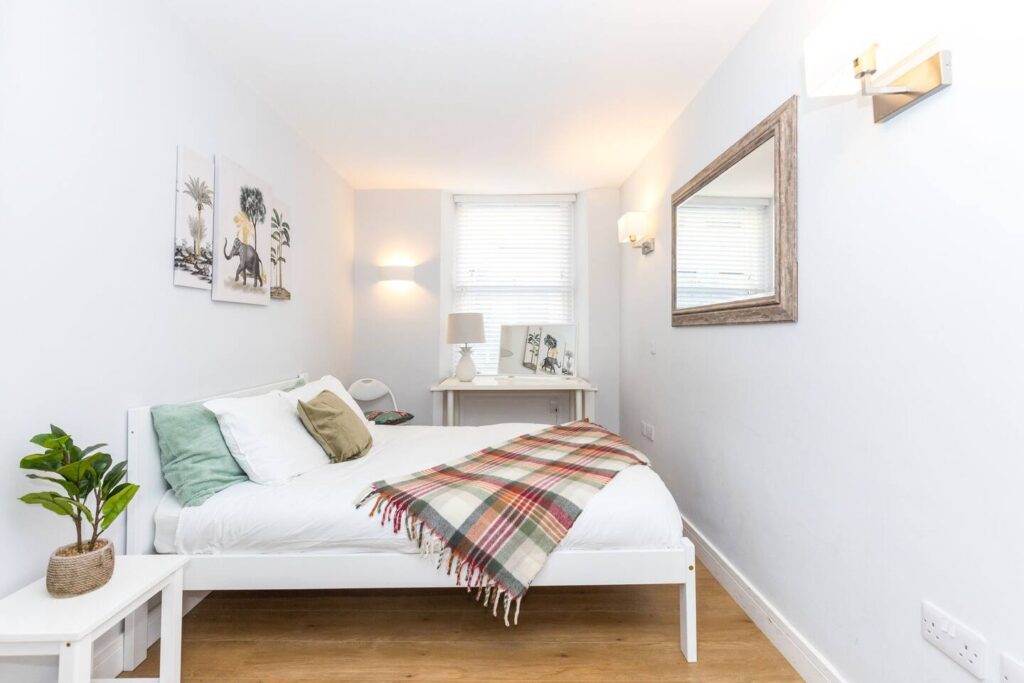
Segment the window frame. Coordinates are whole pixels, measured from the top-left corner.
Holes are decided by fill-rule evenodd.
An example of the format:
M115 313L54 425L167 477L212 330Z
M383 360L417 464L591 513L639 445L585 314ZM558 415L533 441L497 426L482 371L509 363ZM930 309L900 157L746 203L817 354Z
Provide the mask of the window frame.
M512 194L464 195L452 194L451 198L449 227L446 247L447 265L445 269L446 291L442 319L446 318L448 312L457 312L462 292L476 289L472 286L460 286L458 282L459 204L496 204L500 205L519 204L563 204L569 221L569 240L567 256L569 269L568 286L540 285L480 285L479 290L499 288L520 289L525 293L531 291L558 291L564 293L568 304L568 319L556 322L550 321L545 324L575 324L579 336L578 309L580 304L578 300L580 269L578 248L579 230L577 223L577 196L573 194L542 194L520 195ZM457 361L457 348L453 345L446 357L452 368ZM497 368L492 369L488 367L478 373L483 376L497 376ZM501 324L534 324L537 320L505 322ZM480 311L486 318L488 311Z

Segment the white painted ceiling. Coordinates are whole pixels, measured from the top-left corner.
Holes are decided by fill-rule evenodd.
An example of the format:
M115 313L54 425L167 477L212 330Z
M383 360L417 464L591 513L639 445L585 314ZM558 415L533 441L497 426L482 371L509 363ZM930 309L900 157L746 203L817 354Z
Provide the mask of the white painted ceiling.
M771 0L163 0L202 45L261 96L356 188L439 188L470 192L564 192L621 184L743 35Z

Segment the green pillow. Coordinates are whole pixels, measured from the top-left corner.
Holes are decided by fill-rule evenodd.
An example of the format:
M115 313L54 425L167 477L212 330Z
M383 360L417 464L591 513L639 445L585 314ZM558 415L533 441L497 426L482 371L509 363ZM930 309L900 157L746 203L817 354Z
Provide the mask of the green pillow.
M152 406L151 413L160 449L161 465L164 477L170 485L182 506L198 506L214 494L237 483L248 479L231 454L225 442L215 415L200 404L181 404Z
M354 412L342 399L332 392L325 390L308 402L298 401L297 411L303 424L324 450L332 462L341 462L362 456L372 445L372 438L361 417Z
M405 411L393 410L388 411L374 410L365 413L366 419L379 425L398 425L409 421L413 419L414 415Z

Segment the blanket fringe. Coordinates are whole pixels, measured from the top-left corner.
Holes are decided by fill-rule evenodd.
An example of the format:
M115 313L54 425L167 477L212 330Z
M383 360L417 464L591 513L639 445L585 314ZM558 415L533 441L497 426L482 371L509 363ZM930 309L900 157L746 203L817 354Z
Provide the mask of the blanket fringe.
M506 627L517 625L523 595L515 596L507 588L488 576L481 565L448 546L446 540L438 534L398 501L384 495L372 488L355 503L358 509L373 499L369 517L379 516L381 526L390 525L396 535L404 529L408 538L416 543L422 556L437 556L436 568L450 576L454 573L457 586L465 585L467 592L476 591L475 600L479 603L482 596L484 608L490 607L493 616L498 617L499 604L503 602L504 623ZM513 603L515 608L510 625L510 615Z

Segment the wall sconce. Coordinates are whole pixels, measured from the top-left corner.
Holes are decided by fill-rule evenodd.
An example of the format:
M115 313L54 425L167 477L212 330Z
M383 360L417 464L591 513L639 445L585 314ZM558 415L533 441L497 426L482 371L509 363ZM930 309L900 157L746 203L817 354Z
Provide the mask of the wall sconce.
M653 252L655 247L654 238L646 238L649 226L647 212L633 211L622 215L618 221L618 237L620 243L629 243L634 248L641 248L641 252L645 256Z
M389 281L411 282L414 281L414 266L408 265L389 265L379 267L379 276L378 280L382 282Z
M952 84L951 52L938 49L939 35L938 25L942 20L939 9L926 2L910 0L898 3L887 3L883 0L862 0L843 3L808 36L804 44L807 92L810 97L861 95L871 97L875 123L883 122Z
M872 97L874 121L880 123L892 118L906 109L950 85L952 81L951 64L951 53L947 51L939 51L907 70L887 80L889 84L881 86L874 85L873 79L877 71L877 58L878 44L873 44L853 61L854 77L860 81L862 95Z

